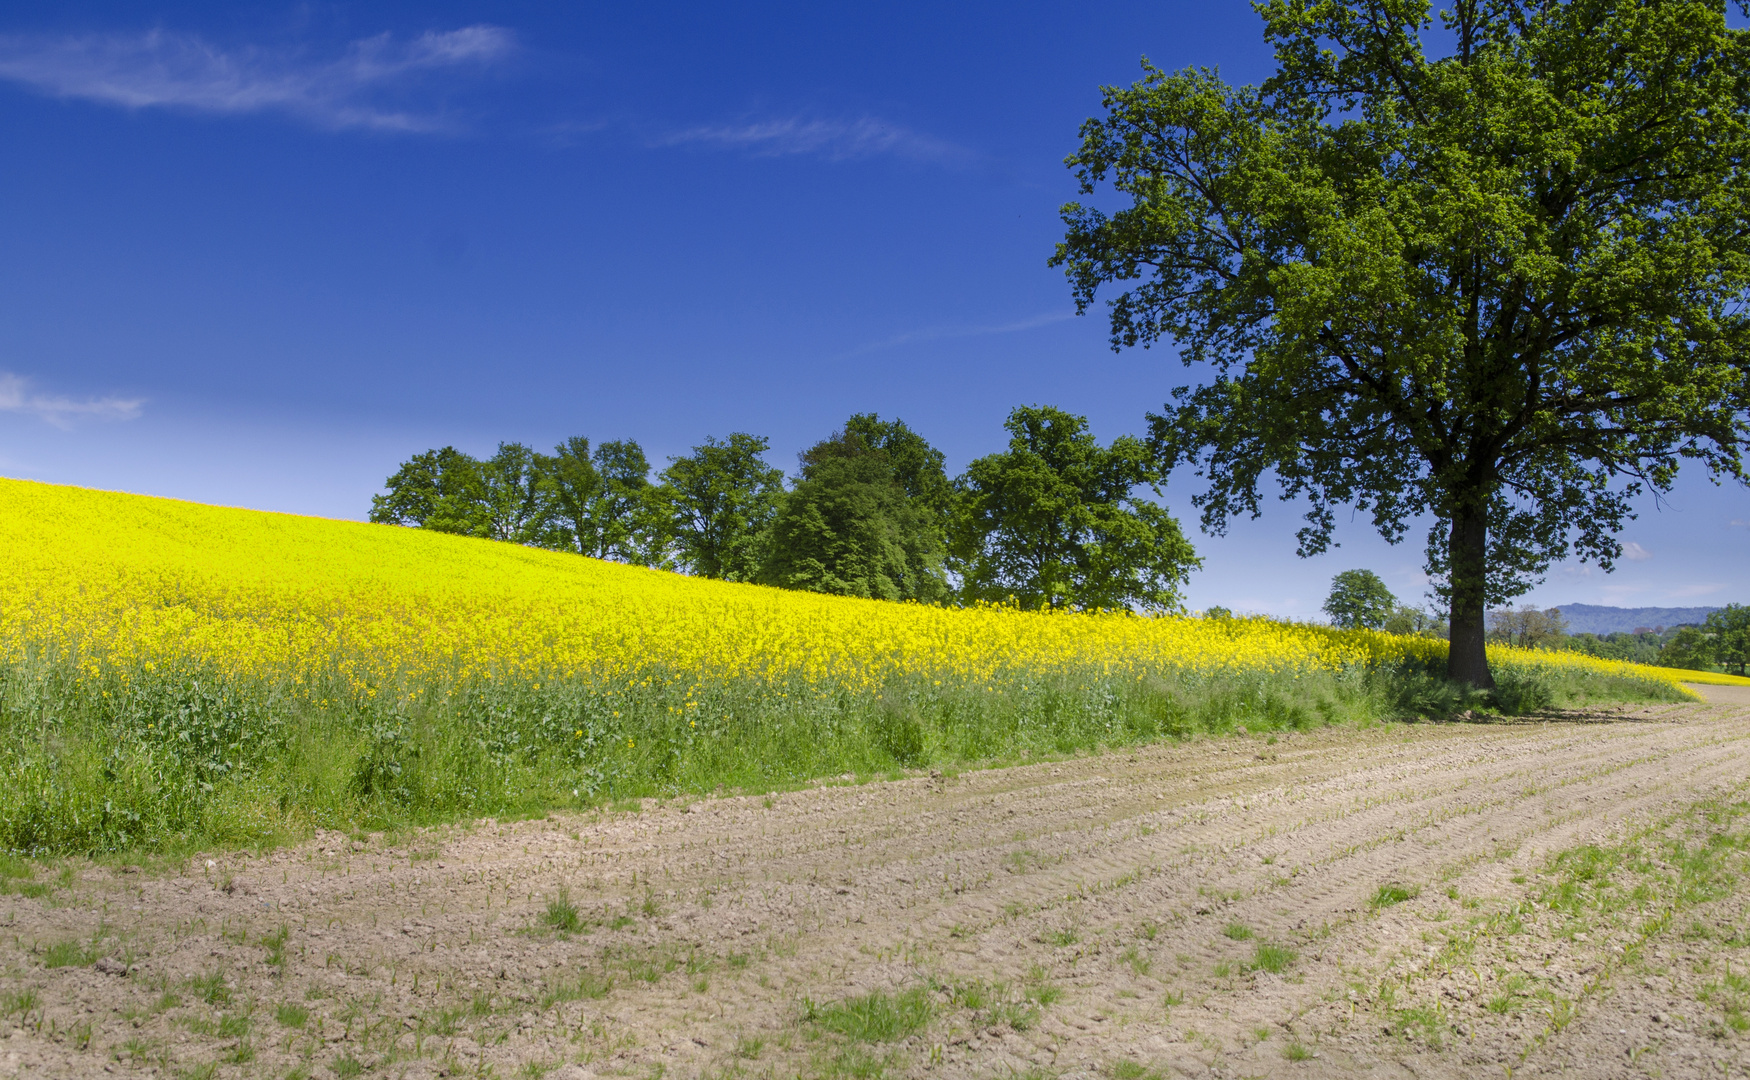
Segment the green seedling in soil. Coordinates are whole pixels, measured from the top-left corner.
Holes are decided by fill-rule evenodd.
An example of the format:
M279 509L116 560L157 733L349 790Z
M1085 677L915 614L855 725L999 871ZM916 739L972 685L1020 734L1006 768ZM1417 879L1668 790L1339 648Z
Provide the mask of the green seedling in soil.
M1148 958L1139 952L1135 946L1127 946L1120 957L1121 961L1128 965L1137 976L1147 976L1150 972L1152 964Z
M577 908L570 898L568 887L561 886L555 897L549 900L543 920L546 925L556 931L563 934L578 932L582 926Z
M1295 951L1286 947L1263 942L1259 942L1255 948L1253 958L1248 970L1259 970L1275 974L1282 974L1298 957Z
M934 1016L935 1006L927 988L919 986L891 995L880 991L824 1005L816 1005L807 999L803 999L803 1020L824 1029L862 1042L889 1042L904 1038L924 1028Z
M275 932L264 936L259 944L268 950L266 961L269 965L283 969L286 962L285 948L289 937L289 930L285 924L281 924Z
M275 1020L284 1027L300 1029L306 1025L309 1017L309 1010L302 1006L291 1003L283 1003L275 1008Z
M215 971L191 978L187 984L192 993L211 1006L221 1006L230 1003L230 992L226 986L223 974Z
M82 966L92 963L95 958L93 951L83 942L73 938L52 943L44 952L43 963L46 968L54 968Z
M1419 887L1391 883L1380 886L1369 902L1370 909L1378 910L1411 900L1418 896L1420 891ZM1454 895L1457 890L1450 890Z

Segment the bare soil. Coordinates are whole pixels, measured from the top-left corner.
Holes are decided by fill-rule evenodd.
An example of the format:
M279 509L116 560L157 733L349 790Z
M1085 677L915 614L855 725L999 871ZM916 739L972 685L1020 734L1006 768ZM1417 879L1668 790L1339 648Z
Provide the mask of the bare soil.
M1206 740L995 770L623 807L592 814L360 838L330 833L268 855L216 854L164 869L56 863L0 899L0 1075L640 1077L747 1076L954 1077L1743 1076L1750 1061L1750 881L1729 874L1710 891L1678 885L1663 857L1609 864L1609 852L1733 828L1718 809L1745 798L1750 769L1750 696L1701 687L1712 703L1615 710L1514 723L1429 724ZM1563 907L1554 889L1594 854L1580 893L1616 882L1620 903Z

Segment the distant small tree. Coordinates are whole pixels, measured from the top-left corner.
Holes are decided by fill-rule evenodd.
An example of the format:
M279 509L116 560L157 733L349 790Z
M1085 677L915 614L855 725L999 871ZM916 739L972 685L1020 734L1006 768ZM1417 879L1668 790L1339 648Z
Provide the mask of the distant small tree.
M935 601L945 597L947 590L941 570L942 546L940 525L927 507L915 505L898 479L889 455L857 430L849 426L801 454L802 475L774 518L767 555L758 577L761 582L789 588L881 599Z
M1202 617L1208 619L1223 620L1233 618L1233 614L1230 608L1219 605L1213 605L1203 611Z
M480 461L450 445L414 455L385 481L386 493L373 496L369 518L372 522L426 528L436 531L481 536L489 535L488 516L484 510L485 488Z
M770 445L766 439L736 432L723 441L709 437L689 455L675 458L661 476L663 484L658 494L668 512L676 560L683 569L699 576L737 581L752 581L763 562L768 530L783 496L782 470L771 467L760 457Z
M1712 634L1713 656L1718 663L1743 675L1750 664L1750 607L1735 603L1710 613L1706 619L1705 630Z
M1673 668L1696 670L1706 670L1712 666L1714 658L1713 641L1700 627L1684 626L1676 629L1670 640L1660 649L1657 660L1660 665Z
M1382 629L1397 607L1397 600L1376 573L1365 569L1354 569L1339 573L1332 580L1332 587L1323 609L1337 627L1345 629L1365 628Z
M1401 605L1394 607L1382 626L1383 631L1396 634L1441 638L1446 637L1444 620L1423 608Z
M950 536L950 567L959 576L962 599L1000 601L1013 597L1025 608L1161 610L1179 607L1181 587L1200 560L1174 518L1162 507L1136 495L1139 486L1157 490L1162 480L1144 443L1127 435L1102 448L1088 431L1086 419L1051 407L1015 408L1004 425L1011 435L1008 451L975 459L956 483L958 501Z
M1559 609L1540 610L1530 605L1525 605L1517 610L1503 609L1489 612L1487 618L1488 633L1492 639L1525 648L1551 648L1559 646L1565 640L1567 624Z

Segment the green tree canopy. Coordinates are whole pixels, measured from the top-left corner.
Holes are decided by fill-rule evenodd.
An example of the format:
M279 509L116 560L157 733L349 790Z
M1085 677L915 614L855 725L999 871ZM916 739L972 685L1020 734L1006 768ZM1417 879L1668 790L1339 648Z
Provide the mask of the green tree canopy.
M1163 508L1134 494L1139 486L1156 489L1160 479L1144 443L1127 435L1102 448L1088 431L1086 419L1051 407L1015 408L1004 424L1011 436L1008 451L976 459L956 483L958 507L951 530L950 567L959 576L961 596L967 600L1003 601L1012 595L1023 607L1171 610L1180 606L1180 588L1200 561L1176 522Z
M550 527L552 517L548 490L542 485L542 456L521 443L500 443L494 455L478 464L481 482L477 529L472 534L522 544L540 544Z
M1205 68L1170 74L1149 67L1135 86L1105 90L1105 115L1088 121L1072 165L1089 195L1107 180L1128 203L1114 212L1074 202L1063 208L1068 232L1052 261L1066 268L1081 311L1107 283L1125 283L1109 306L1113 348L1170 339L1207 377L1150 422L1163 468L1194 461L1210 484L1198 497L1206 530L1219 534L1233 515L1258 513L1261 484L1273 474L1284 494L1310 502L1300 553L1326 550L1340 505L1366 512L1389 541L1428 521L1427 569L1450 603L1450 675L1488 687L1484 611L1525 591L1555 560L1575 556L1610 569L1621 550L1615 536L1639 493L1669 491L1682 461L1743 481L1750 338L1750 170L1750 33L1728 29L1722 0L1456 0L1436 18L1427 0L1263 0L1258 5L1277 70L1261 87L1233 87Z
M933 601L944 598L947 590L941 573L942 539L936 513L928 507L915 504L902 483L885 444L909 453L915 476L918 461L934 454L936 471L940 473L940 455L897 421L885 426L869 415L854 417L845 429L801 454L802 475L774 519L768 555L759 577L762 582L790 588L883 599ZM894 438L894 429L911 439ZM912 439L928 453L920 455Z
M1399 602L1383 582L1372 570L1352 569L1334 575L1331 590L1322 608L1336 626L1346 629L1362 628L1382 629L1394 613Z
M953 501L953 486L945 470L945 456L923 437L900 420L883 421L876 413L854 414L845 425L844 434L861 438L867 446L884 454L896 480L916 509L945 522Z
M663 471L660 495L668 511L676 561L683 569L700 576L738 581L753 580L764 560L767 532L783 495L783 471L769 466L761 456L769 446L767 439L736 432L722 442L710 436L689 455L671 459L671 465Z
M1512 645L1528 648L1550 648L1560 646L1566 637L1567 621L1558 608L1540 610L1531 605L1522 605L1518 610L1504 609L1489 612L1487 619L1489 636Z
M484 486L479 460L451 446L419 453L402 464L385 482L386 493L373 496L369 519L373 522L427 528L443 532L485 536L487 527L483 510Z
M638 564L660 562L660 524L656 519L648 460L636 441L607 441L591 450L588 438L573 437L558 446L552 456L542 459L543 480L551 494L551 531L548 545L598 558Z
M1750 607L1735 603L1708 614L1704 629L1712 635L1712 656L1715 661L1743 676L1750 661Z
M1699 627L1684 626L1677 629L1669 641L1659 651L1657 661L1660 665L1679 669L1708 670L1714 662L1714 648L1712 639Z

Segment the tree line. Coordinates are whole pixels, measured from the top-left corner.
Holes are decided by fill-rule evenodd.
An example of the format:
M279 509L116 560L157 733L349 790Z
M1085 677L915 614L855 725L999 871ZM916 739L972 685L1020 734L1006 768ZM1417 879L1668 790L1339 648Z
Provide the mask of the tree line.
M1750 665L1750 606L1731 604L1709 614L1704 625L1686 625L1639 633L1569 634L1566 619L1558 608L1539 609L1532 605L1488 611L1486 619L1487 640L1527 648L1562 649L1605 658L1691 670L1707 670L1717 667L1743 674ZM1401 604L1375 572L1363 568L1336 574L1323 609L1336 626L1447 637L1447 625L1422 609Z
M1028 608L1159 611L1179 608L1182 585L1201 562L1173 516L1141 493L1159 493L1164 477L1144 442L1128 435L1101 446L1082 417L1046 405L1014 408L1005 422L1008 449L979 458L951 479L942 453L902 421L863 412L800 454L793 479L765 460L769 440L745 433L706 439L656 472L637 441L569 438L547 453L509 441L488 458L476 458L451 446L425 451L402 463L371 502L370 520L541 547L712 578L833 594L932 603L1013 602Z

